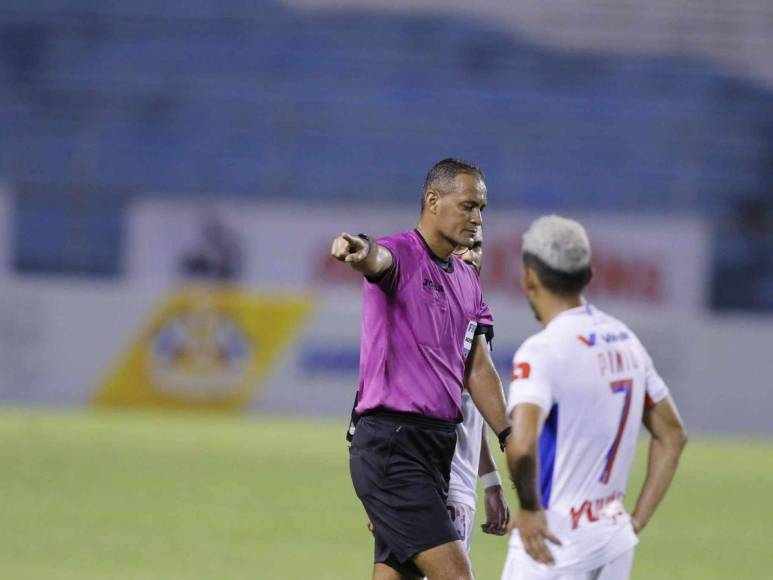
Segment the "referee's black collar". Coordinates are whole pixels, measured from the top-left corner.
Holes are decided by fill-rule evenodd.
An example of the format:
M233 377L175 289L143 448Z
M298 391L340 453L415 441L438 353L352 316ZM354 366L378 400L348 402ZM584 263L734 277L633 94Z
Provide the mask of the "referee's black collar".
M433 262L439 266L443 271L450 274L454 272L454 266L453 259L450 255L448 260L443 260L436 255L432 250L418 229L414 229L414 231L419 237L424 244L425 248Z

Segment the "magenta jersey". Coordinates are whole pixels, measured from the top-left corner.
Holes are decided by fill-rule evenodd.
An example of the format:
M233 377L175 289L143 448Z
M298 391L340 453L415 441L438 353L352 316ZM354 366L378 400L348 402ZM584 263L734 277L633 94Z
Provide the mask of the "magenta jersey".
M493 319L489 308L483 300L477 271L452 255L447 268L433 254L418 232L412 231L379 240L393 254L393 266L376 282L364 281L360 359L359 402L355 411L361 415L377 409L413 413L437 419L457 422L461 420L461 399L466 359L479 325L493 326Z

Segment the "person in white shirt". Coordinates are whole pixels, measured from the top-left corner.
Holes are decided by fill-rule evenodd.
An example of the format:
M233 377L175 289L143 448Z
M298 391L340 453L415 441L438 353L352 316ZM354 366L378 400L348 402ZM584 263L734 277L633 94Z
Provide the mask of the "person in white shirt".
M497 535L505 535L510 514L499 474L488 443L483 418L475 406L466 388L462 394L462 409L463 421L457 425L457 443L451 469L447 506L452 521L467 552L470 552L477 498L477 479L481 479L485 495L484 503L487 521L481 525L482 532ZM472 266L480 273L482 254L482 234L479 234L470 248L466 248L457 254L461 259ZM486 335L490 347L493 336Z
M581 224L555 215L537 219L523 237L523 272L521 283L533 312L546 328L525 341L515 355L508 404L513 432L507 447L507 462L521 506L509 526L512 530L502 580L624 580L629 578L639 533L647 524L672 481L686 438L678 411L644 346L626 325L583 300L581 294L591 278L591 246ZM652 434L645 481L631 516L626 511L623 502L641 422Z

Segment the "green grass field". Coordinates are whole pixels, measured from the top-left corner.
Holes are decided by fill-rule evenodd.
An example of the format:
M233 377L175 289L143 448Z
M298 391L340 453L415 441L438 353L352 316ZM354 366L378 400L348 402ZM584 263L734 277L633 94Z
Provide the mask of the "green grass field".
M20 579L360 579L370 577L372 542L349 480L342 424L261 418L243 419L183 415L83 414L48 414L19 411L0 412L0 579ZM773 499L773 444L695 440L691 440L670 496L642 538L634 568L635 579L772 579ZM506 549L505 539L477 534L473 541L473 559L479 580L498 579ZM630 488L636 490L642 478L642 452Z

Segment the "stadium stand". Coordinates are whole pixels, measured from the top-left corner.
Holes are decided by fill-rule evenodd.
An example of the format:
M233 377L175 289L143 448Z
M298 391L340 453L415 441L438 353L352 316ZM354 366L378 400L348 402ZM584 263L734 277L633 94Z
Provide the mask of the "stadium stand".
M399 15L349 10L302 13L270 1L200 0L173 3L73 1L65 7L53 0L6 0L0 7L0 129L5 138L0 175L16 192L15 265L21 271L72 272L111 275L121 273L122 214L133 195L234 195L266 200L286 196L308 201L364 199L415 202L422 173L433 160L451 153L481 161L497 203L551 210L581 209L699 213L723 228L739 232L741 241L717 242L715 305L773 309L773 291L747 305L743 287L722 288L723 271L750 256L738 215L751 203L764 213L773 209L773 92L758 82L698 59L564 51L538 44L481 22L424 14ZM773 287L773 258L748 270L762 288ZM759 226L763 243L773 246L770 218Z

